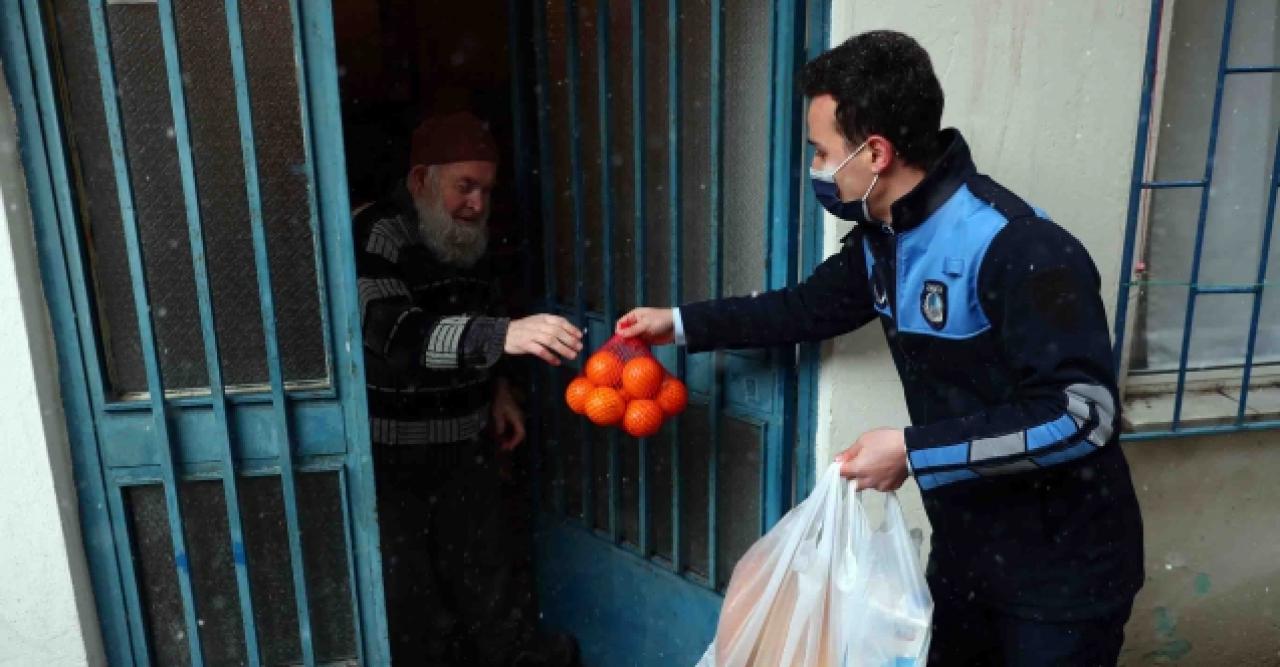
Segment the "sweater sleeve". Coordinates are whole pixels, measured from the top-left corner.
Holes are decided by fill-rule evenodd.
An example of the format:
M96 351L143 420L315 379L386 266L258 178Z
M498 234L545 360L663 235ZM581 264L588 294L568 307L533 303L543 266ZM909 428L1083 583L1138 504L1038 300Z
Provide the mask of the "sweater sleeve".
M365 348L369 353L383 357L391 364L400 367L418 366L434 370L473 368L488 368L497 363L503 352L508 320L502 317L457 315L437 316L416 305L396 262L396 220L388 219L376 224L357 255L358 291Z

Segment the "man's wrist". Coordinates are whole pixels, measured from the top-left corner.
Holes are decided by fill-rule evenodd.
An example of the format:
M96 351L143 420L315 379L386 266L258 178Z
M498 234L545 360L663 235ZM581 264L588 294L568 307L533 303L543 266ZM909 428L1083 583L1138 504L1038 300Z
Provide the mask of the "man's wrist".
M673 342L677 345L686 345L686 340L682 317L678 307L672 307L671 311L673 334Z
M910 457L910 449L907 444L907 436L909 429L909 427L902 429L903 456L906 466L906 470L908 477L914 477L914 472Z

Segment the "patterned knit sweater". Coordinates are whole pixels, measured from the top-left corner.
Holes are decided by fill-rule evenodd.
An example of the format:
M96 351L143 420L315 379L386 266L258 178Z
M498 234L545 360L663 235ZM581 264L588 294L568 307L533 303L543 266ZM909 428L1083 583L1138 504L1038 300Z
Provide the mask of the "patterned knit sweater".
M355 219L356 260L372 438L374 445L419 445L457 443L475 439L487 424L494 368L502 356L509 319L499 316L500 302L485 258L469 269L450 266L438 260L420 239L416 212L403 186L393 194L357 212Z

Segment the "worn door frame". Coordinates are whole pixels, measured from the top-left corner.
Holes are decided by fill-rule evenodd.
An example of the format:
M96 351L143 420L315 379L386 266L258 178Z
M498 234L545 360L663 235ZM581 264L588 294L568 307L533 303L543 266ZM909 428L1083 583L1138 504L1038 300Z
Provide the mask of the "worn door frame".
M180 583L187 565L176 508L176 480L192 478L192 470L176 465L165 438L159 466L109 471L103 459L104 427L117 428L103 393L101 352L94 322L79 214L74 204L68 153L55 85L55 67L46 41L47 5L33 0L0 0L0 50L19 124L20 145L33 217L43 285L53 327L85 548L90 566L94 597L110 665L146 664L150 661L143 637L126 528L120 518L121 489L127 484L163 482L166 486ZM346 538L359 657L363 664L388 664L389 658L368 425L361 338L345 168L332 11L329 0L292 0L294 53L299 63L303 141L312 175L322 307L332 386L320 397L339 404L345 452L326 467L339 474L348 529ZM157 430L165 432L202 401L167 398L161 390L148 399ZM276 372L266 402L274 406L285 441L290 443L287 406L297 400ZM195 664L200 664L199 645L189 591L183 593ZM216 390L203 400L204 407L223 405L222 428L226 430L226 395ZM275 469L290 479L296 467L286 446ZM236 474L251 471L237 467L229 453L222 459ZM304 663L314 664L307 639L303 640ZM243 545L236 545L237 570L243 567ZM88 0L92 11L103 12L102 0ZM152 368L152 386L160 386L156 369ZM238 99L247 100L247 90L237 90ZM221 478L223 469L205 473ZM246 642L254 641L246 627Z

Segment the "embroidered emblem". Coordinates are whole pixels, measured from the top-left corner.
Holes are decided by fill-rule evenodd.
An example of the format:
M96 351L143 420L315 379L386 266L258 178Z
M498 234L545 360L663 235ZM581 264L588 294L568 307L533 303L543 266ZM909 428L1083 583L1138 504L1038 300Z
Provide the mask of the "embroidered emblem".
M931 327L936 330L942 330L946 324L947 310L946 294L947 290L945 283L933 280L925 280L920 299L920 307L922 315Z

